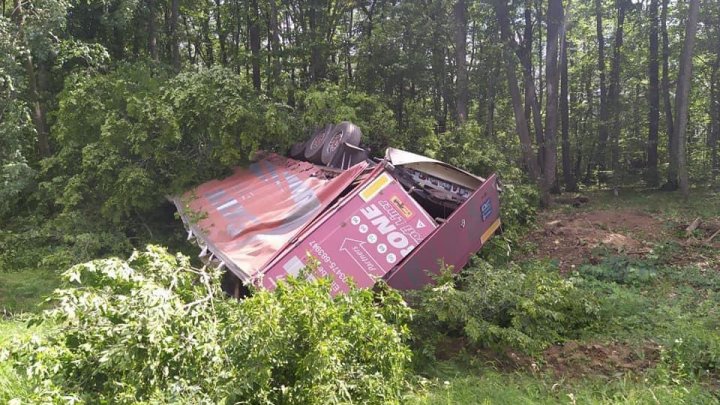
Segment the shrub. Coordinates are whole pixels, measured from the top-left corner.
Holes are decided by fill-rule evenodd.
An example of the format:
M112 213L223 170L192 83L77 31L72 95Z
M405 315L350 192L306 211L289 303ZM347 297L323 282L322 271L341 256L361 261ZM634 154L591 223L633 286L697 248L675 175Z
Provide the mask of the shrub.
M396 402L404 385L405 369L411 354L404 342L408 335L407 321L410 313L397 293L383 289L376 295L371 291L351 290L347 295L331 298L329 280L305 281L292 278L273 292L261 291L242 301L224 298L219 290L219 273L191 268L187 257L170 255L162 248L149 246L145 252L133 254L127 262L117 259L98 260L73 267L63 275L69 286L54 293L55 308L44 313L39 321L46 322L55 330L43 339L36 339L12 353L17 369L25 371L37 385L34 400L52 398L65 401L71 398L92 403L178 402L193 403L279 403Z
M427 335L428 331L448 331L462 334L475 344L486 347L504 348L509 347L531 354L537 353L549 345L576 336L595 321L599 309L594 299L576 286L580 279L565 279L544 263L531 263L523 268L512 263L502 267L493 267L487 263L481 262L467 269L458 280L462 287L456 287L455 278L448 274L441 277L436 286L426 288L420 295L415 325L419 336Z
M657 272L654 265L645 261L630 258L622 256L608 256L599 265L585 265L580 267L580 274L586 277L594 278L601 281L616 282L614 283L637 286L649 284L657 278Z

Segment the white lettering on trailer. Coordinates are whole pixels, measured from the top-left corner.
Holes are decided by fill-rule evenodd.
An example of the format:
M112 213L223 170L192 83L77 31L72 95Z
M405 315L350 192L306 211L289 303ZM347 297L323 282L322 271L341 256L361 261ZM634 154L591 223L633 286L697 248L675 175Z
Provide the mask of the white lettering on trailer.
M413 229L411 233L407 229L412 227L404 226L399 233L396 224L402 223L402 219L397 211L391 207L387 201L378 202L387 213L386 216L374 203L360 210L363 215L376 227L379 233L385 236L389 245L399 250L403 258L416 246L410 244L407 234L415 241L420 240L420 235ZM361 224L359 230L362 234L367 232L367 225ZM394 263L395 259L394 255L389 259L388 263ZM393 217L395 224L390 223Z

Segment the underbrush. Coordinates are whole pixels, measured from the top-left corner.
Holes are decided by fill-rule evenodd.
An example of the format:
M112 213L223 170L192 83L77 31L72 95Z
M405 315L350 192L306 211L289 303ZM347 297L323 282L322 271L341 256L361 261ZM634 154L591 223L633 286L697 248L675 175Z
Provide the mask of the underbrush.
M464 335L475 345L497 349L509 347L530 354L537 354L551 344L578 337L581 331L596 322L600 308L594 297L586 294L580 286L584 280L576 278L564 278L548 263L529 263L522 266L512 263L502 266L494 267L484 262L479 262L464 271L459 278L454 277L449 268L438 281L437 285L428 287L413 298L418 304L418 311L415 320L415 339L425 347L424 352L432 357L434 350L433 343L446 334Z
M475 366L459 360L436 362L432 367L425 370L425 376L418 380L416 390L407 395L404 402L408 404L489 404L608 404L716 404L719 400L703 385L694 381L674 382L663 382L646 375L622 375L616 378L586 376L582 379L569 379L555 376L549 373L513 372L504 372L481 366Z
M405 387L406 370L411 354L406 344L410 311L398 294L384 289L378 292L354 289L345 295L332 299L328 280L306 281L291 279L273 292L260 291L241 301L225 298L219 290L219 274L193 268L186 257L169 255L164 249L149 246L147 251L134 254L127 262L117 259L97 260L73 267L62 275L66 285L51 296L56 305L35 320L53 326L53 334L32 339L21 346L5 352L18 371L29 376L24 383L33 390L0 392L0 402L19 396L27 402L59 401L130 403L143 402L204 403L321 403L344 402L377 403L396 402Z
M644 375L655 383L668 385L700 382L714 384L720 380L720 276L716 271L692 267L660 266L655 258L644 260L609 255L599 264L582 266L578 271L567 276L560 276L552 264L544 262L532 262L494 267L481 263L468 268L457 278L446 272L435 287L430 287L414 297L418 309L414 322L414 336L418 351L424 355L417 363L421 371L435 362L438 348L453 340L465 346L459 352L466 350L482 362L488 351L504 357L513 352L529 355L529 360L507 359L511 367L527 371L529 363L536 364L543 370L549 346L562 347L566 342L573 341L601 347L615 345L648 347L655 355ZM620 376L640 370L618 368L616 372Z

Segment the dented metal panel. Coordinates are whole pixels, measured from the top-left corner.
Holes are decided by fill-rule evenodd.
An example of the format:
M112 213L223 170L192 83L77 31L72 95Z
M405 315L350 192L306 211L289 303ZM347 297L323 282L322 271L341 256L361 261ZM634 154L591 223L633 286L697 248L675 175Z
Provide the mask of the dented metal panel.
M210 181L174 200L184 220L196 236L204 252L208 251L245 283L272 289L287 275L298 275L308 262L308 254L318 259L319 265L308 277L331 277L333 295L347 291L351 283L362 288L369 288L381 277L393 287L400 289L416 289L432 282L431 274L440 271L440 260L459 271L499 228L499 193L495 174L486 180L434 159L390 148L385 160L374 166L362 162L343 171L344 163L333 169L272 154L222 180Z
M496 175L493 175L461 205L416 249L394 270L386 276L389 285L398 289L417 289L433 282L431 274L437 274L441 267L440 262L453 266L456 272L461 270L468 262L471 257L481 248L500 226L499 209L499 196L496 183Z
M337 210L324 216L317 227L307 234L303 234L299 243L288 250L280 260L270 266L263 276L262 284L265 288L274 289L278 281L289 275L297 275L307 262L309 253L318 259L318 267L309 277L331 277L333 294L348 291L350 278L358 287L368 288L411 253L436 227L435 223L415 200L410 197L394 177L383 170L376 170L372 176L339 204Z
M303 228L334 200L362 173L367 164L360 163L330 180L324 178L322 170L311 164L272 154L243 169L238 169L230 177L205 183L173 200L184 220L198 238L199 243L208 247L211 252L222 260L229 269L244 281L248 281L260 272L265 264Z

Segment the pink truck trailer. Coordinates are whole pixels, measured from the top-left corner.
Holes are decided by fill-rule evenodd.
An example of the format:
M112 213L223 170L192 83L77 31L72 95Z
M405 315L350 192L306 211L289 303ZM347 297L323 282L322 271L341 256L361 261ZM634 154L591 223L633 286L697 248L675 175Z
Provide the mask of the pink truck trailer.
M366 151L357 147L359 136L348 137L346 133L326 128L324 141L317 142L318 134L304 146L305 150L321 145L334 151L309 151L318 163L266 153L246 168L238 168L230 177L205 183L173 199L189 233L202 248L201 257L227 269L227 292L239 296L244 284L273 290L288 275L298 276L311 256L317 259L317 267L305 277L330 277L333 295L347 291L351 283L360 288L371 288L380 278L396 289L418 289L431 282L443 263L459 271L500 227L499 189L496 174L482 178L440 161L389 147L383 159L369 160ZM296 146L295 157L302 146Z

